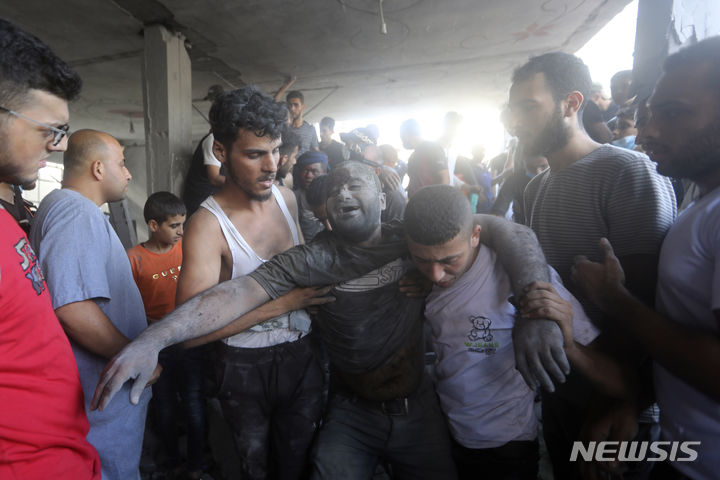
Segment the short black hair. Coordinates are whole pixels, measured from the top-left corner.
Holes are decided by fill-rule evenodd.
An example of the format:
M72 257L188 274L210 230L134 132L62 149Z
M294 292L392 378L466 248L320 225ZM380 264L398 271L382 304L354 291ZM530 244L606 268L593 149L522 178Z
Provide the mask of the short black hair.
M574 91L580 92L585 100L582 107L589 101L592 82L589 70L582 60L576 56L562 52L553 52L531 58L528 62L514 71L512 78L513 84L527 80L539 73L543 73L546 81L555 101L558 102Z
M320 123L320 127L326 126L332 131L334 131L335 124L335 120L331 117L326 116L321 119Z
M185 215L187 211L184 203L175 195L170 192L164 191L156 192L149 196L144 206L143 212L146 223L149 223L150 220L154 220L160 225L172 216L179 215Z
M293 91L288 92L286 96L286 101L288 104L291 99L295 98L299 99L302 104L304 104L304 96L301 91L295 90L291 90Z
M448 185L432 185L418 190L409 200L405 211L404 222L405 231L408 238L417 243L429 246L441 245L450 241L462 232L472 230L473 218L469 201L459 190Z
M288 155L297 147L299 147L301 140L298 134L295 133L293 129L287 122L283 127L281 136L282 142L279 148L279 152L281 156Z
M329 176L326 174L314 178L306 191L306 198L309 205L314 208L315 207L325 204L327 199L327 188Z
M215 139L221 143L229 150L237 137L239 129L251 131L260 137L268 136L273 140L281 138L282 130L287 121L287 112L283 104L277 102L254 86L248 86L243 88L222 93L214 100L209 113L209 117Z
M73 100L79 95L82 85L80 77L44 43L36 37L4 19L0 19L0 105L9 109L18 109L22 107L27 98L28 90L33 89L41 90L52 94L67 101Z
M663 67L664 72L668 72L704 64L708 67L705 76L706 85L715 90L720 99L720 36L714 36L705 39L697 43L681 49L666 58Z

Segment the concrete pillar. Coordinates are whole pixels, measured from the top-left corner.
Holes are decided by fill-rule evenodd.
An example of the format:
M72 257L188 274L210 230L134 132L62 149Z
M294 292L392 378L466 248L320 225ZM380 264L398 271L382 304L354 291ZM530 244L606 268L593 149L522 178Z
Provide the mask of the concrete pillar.
M694 43L707 37L720 34L720 2L705 0L639 0L633 72L633 87L640 99L648 98L662 70L662 63L667 56L683 46Z
M191 64L185 46L185 38L180 34L171 32L161 25L145 26L144 33L145 44L142 69L146 148L147 186L148 195L157 191L170 191L180 196L182 192L184 177L188 169L192 154L192 119Z

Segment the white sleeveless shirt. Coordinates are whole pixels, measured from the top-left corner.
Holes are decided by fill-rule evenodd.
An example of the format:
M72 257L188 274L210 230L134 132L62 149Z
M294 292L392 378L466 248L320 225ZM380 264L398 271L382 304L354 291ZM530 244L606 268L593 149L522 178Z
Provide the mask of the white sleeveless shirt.
M212 195L210 196L200 205L216 217L229 247L232 257L232 271L231 278L247 275L267 260L258 256L232 223ZM222 340L228 345L241 348L261 348L297 340L308 333L289 329L289 313L268 320L256 325L245 331ZM290 229L294 246L299 244L299 240L296 225L278 188L273 184L272 193L286 220ZM307 313L303 310L290 313L294 315L303 315L307 318ZM309 316L306 322L300 322L309 324Z

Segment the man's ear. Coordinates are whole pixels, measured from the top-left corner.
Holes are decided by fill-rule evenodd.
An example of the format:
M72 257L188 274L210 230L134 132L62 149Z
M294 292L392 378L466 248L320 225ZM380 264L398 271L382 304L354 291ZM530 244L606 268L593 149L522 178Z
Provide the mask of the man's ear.
M478 246L479 244L480 239L480 235L482 228L479 224L475 224L471 232L471 247L474 248Z
M91 170L91 174L97 181L101 181L104 179L105 171L105 166L103 160L93 160L90 166Z
M218 161L225 164L225 160L227 153L225 147L223 144L216 140L213 141L212 149L213 153Z
M154 219L152 219L147 223L149 231L154 233L154 232L158 231L158 230L160 226L156 220Z
M578 91L573 91L565 97L564 101L565 105L563 112L565 117L571 116L579 111L582 105L584 98L582 94Z

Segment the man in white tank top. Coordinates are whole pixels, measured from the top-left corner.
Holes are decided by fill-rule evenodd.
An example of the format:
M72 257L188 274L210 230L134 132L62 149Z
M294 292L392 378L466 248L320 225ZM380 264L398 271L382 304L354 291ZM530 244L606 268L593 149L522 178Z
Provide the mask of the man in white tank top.
M286 108L253 87L224 93L213 104L210 113L214 136L213 152L227 170L227 181L218 193L206 199L188 223L183 246L183 264L178 283L177 299L179 303L223 281L250 273L267 260L303 241L298 225L296 200L291 190L273 185L277 170L282 129L287 120ZM234 324L194 341L193 345L221 339L219 360L220 400L224 415L232 431L245 478L299 478L304 469L307 452L320 416L323 373L312 336L308 336L311 321L302 308L310 304L328 301L324 298L317 299L327 290L299 289L251 313L261 322L245 332ZM268 451L273 451L277 460L268 459Z

